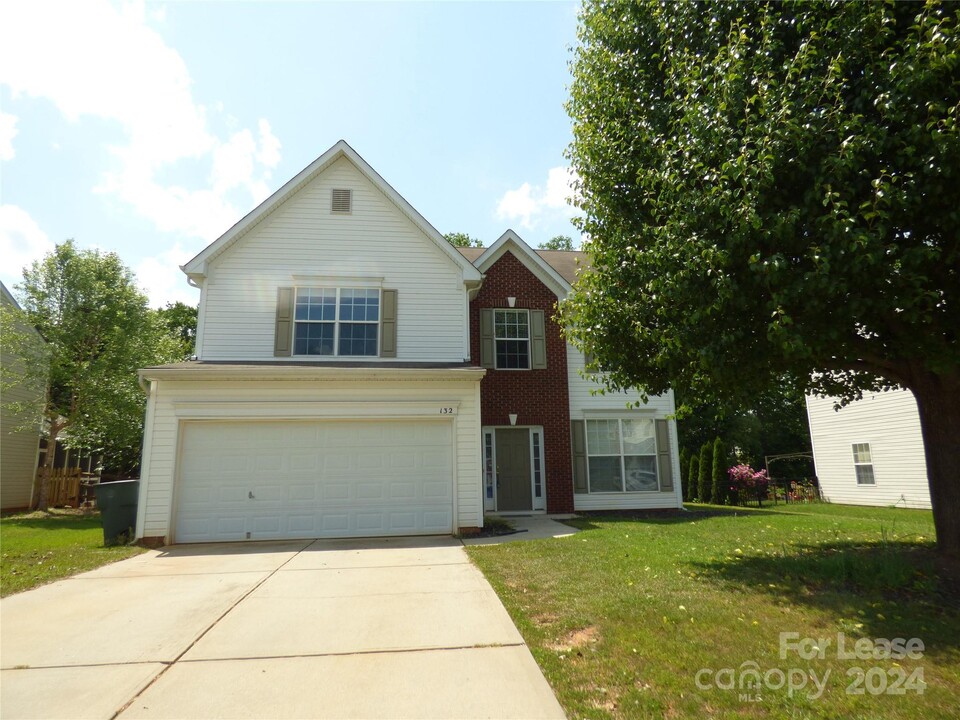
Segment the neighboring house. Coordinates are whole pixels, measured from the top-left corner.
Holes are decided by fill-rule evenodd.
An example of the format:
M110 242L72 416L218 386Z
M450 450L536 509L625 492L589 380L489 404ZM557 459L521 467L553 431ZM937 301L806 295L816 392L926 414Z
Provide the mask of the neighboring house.
M7 407L12 403L28 402L36 399L36 391L21 386L4 391L0 408L0 510L24 509L31 506L38 458L41 427L23 429L23 417ZM0 302L8 306L19 308L15 300L4 285L0 282ZM10 354L9 349L4 346L0 360L6 368L19 360Z
M458 533L482 528L485 512L551 512L604 507L679 507L678 469L672 395L652 399L642 410L625 408L634 395L592 396L593 386L577 375L583 357L563 341L550 317L574 277L575 253L561 259L535 253L511 232L475 256L459 252L342 140L181 268L201 291L195 361L144 369L139 372L148 395L137 536L169 542Z
M931 503L920 423L915 399L907 389L870 394L838 410L833 409L837 399L807 396L807 408L816 472L823 496L829 501L844 504L930 508Z

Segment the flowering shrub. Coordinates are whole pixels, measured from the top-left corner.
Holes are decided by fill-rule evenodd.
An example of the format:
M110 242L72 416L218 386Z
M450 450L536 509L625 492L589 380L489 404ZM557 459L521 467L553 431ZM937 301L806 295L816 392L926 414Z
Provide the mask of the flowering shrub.
M769 477L766 470L754 471L749 465L740 464L728 469L728 476L730 487L730 497L738 499L741 505L745 499L756 497L759 501L766 496L769 483Z

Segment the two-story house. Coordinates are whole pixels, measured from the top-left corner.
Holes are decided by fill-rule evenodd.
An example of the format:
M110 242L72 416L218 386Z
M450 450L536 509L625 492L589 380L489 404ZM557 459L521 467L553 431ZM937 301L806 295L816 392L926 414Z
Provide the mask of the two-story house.
M534 252L510 230L488 249L456 249L342 140L181 268L200 291L196 360L140 370L141 382L148 393L137 536L170 542L459 533L483 527L484 511L524 513L620 508L677 508L681 504L672 394L656 397L640 408L627 407L638 395L597 395L597 386L580 376L584 357L564 340L552 314L575 278L579 253Z

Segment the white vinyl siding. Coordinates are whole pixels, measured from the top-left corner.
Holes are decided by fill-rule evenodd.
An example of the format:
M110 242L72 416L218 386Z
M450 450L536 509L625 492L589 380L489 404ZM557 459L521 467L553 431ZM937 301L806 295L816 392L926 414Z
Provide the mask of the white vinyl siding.
M461 270L451 259L347 160L341 158L292 196L222 254L210 261L201 304L199 353L202 360L274 360L274 333L277 287L328 285L331 281L342 287L362 287L369 283L351 284L349 279L367 279L371 285L398 290L397 353L395 361L461 362L469 355L466 331L465 292ZM331 214L330 207L333 188L352 188L352 210L349 215ZM323 276L322 282L310 282L309 275Z
M455 401L458 405L453 417L455 520L458 527L478 527L482 525L482 514L479 403L479 382L454 380L442 381L418 380L384 383L364 381L330 380L311 382L274 380L218 381L165 381L153 382L154 393L148 406L146 447L150 447L150 455L143 472L140 509L138 516L138 537L170 537L172 529L176 474L178 469L182 424L200 416L214 416L222 420L367 418L374 419L407 417L408 406L430 404L422 419L433 419L434 409L438 420L441 405Z
M639 401L641 396L635 392L604 394L597 393L598 385L583 378L578 372L584 368L584 355L568 343L567 348L567 365L570 411L570 418L574 421L605 418L611 419L626 418L663 419L675 413L674 397L672 391L649 398L647 403L638 408L628 407L628 403ZM676 422L670 418L669 424L671 465L673 472L673 492L604 492L578 493L574 495L575 510L648 509L675 508L682 507L682 502L679 477L679 453Z
M842 504L931 508L922 437L916 403L912 394L905 389L866 395L838 411L834 410L835 398L807 397L807 409L817 475L822 493L830 502ZM865 460L856 462L854 445L868 445L869 463ZM873 483L863 482L870 471L861 469L858 483L858 468L872 469Z

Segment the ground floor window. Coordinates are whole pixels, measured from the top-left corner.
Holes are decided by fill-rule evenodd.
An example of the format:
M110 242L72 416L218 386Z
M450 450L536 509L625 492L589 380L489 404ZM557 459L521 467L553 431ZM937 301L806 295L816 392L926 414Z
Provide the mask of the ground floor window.
M870 445L869 443L854 443L853 448L854 464L856 476L857 485L876 485Z
M590 493L659 491L659 485L657 472L655 426L654 419L598 419L586 421L586 434L589 486Z

